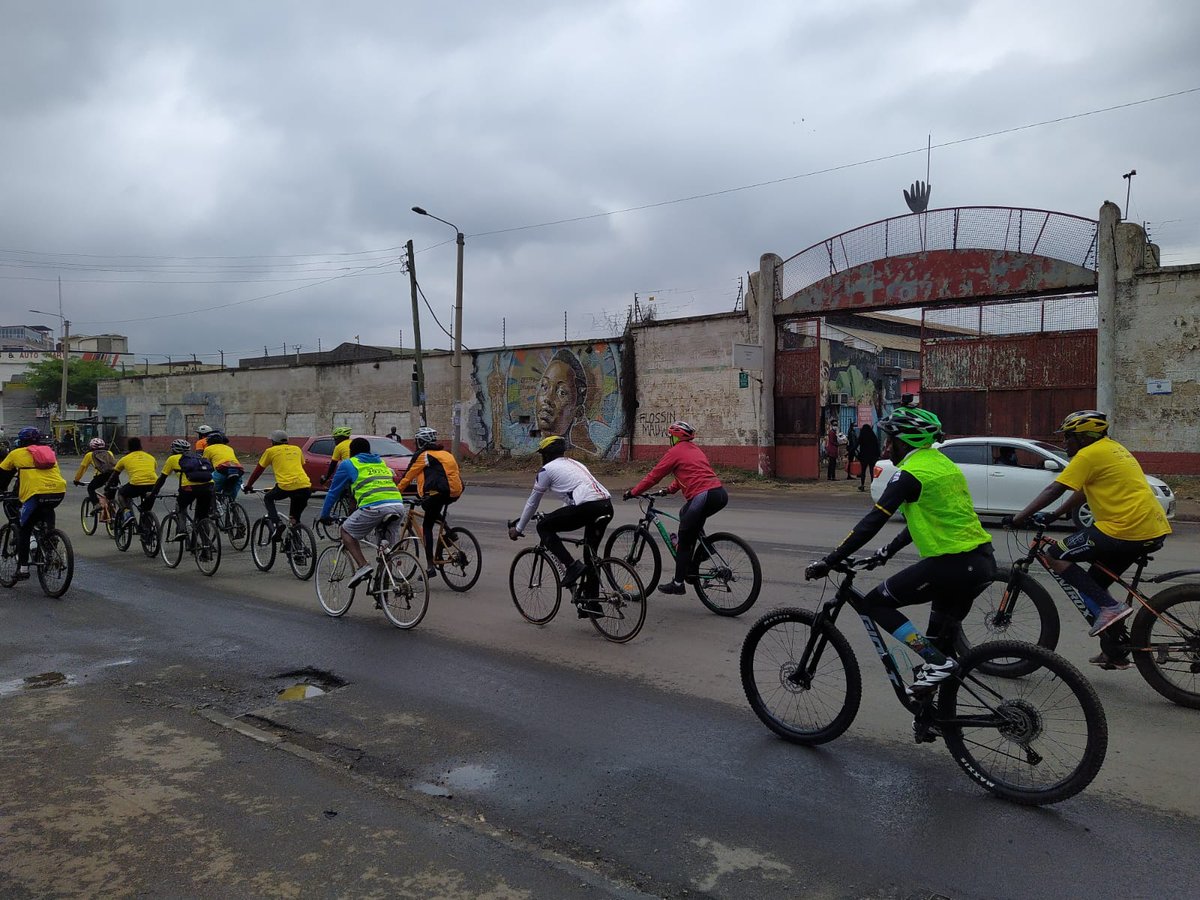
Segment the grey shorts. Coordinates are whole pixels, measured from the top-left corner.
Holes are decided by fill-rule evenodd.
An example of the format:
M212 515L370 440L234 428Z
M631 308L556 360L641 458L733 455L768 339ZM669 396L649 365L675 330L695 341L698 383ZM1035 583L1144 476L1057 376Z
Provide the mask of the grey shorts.
M398 536L400 522L405 513L405 508L403 502L387 502L357 509L343 522L341 527L349 535L357 540L371 537L376 527L389 515L395 515L401 517L396 520L389 532L389 541L394 544Z

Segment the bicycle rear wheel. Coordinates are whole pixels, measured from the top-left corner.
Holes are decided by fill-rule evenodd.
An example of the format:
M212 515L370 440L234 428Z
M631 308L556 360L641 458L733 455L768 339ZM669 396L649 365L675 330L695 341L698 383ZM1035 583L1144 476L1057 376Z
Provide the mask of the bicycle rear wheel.
M939 691L935 719L956 762L971 779L1000 797L1025 805L1045 805L1072 797L1090 784L1104 763L1109 733L1103 708L1092 686L1074 666L1053 652L1026 642L996 641L977 646L960 659L958 673L945 681ZM1008 660L1025 660L1033 674L1017 680L989 673L985 664Z
M597 596L592 602L598 603L602 615L589 617L593 625L608 641L623 643L632 640L640 631L645 621L647 609L646 591L634 567L623 560L611 557L600 560L598 564L600 569Z
M561 577L555 564L546 552L538 548L526 548L515 556L510 568L509 579L510 594L519 613L529 622L539 625L549 622L557 612L561 601L562 592Z
M18 565L18 536L16 528L10 524L4 524L0 529L0 586L9 588L15 585Z
M67 536L60 530L54 529L40 535L37 556L38 578L44 593L51 598L59 598L67 591L73 579L74 565L73 549Z
M998 569L991 583L974 602L967 618L961 625L955 644L958 657L964 655L973 647L990 641L1005 640L1033 643L1052 651L1057 645L1060 633L1060 621L1053 599L1043 585L1028 573L1017 573L1009 569ZM1011 660L993 658L980 662L982 672L1009 677L1019 677L1035 671L1036 659L1024 657ZM1000 603L1007 593L1004 613L1000 613Z
M1131 629L1132 656L1139 672L1150 686L1164 697L1182 706L1200 709L1200 584L1174 585L1148 599L1149 609L1142 607L1136 612Z
M80 514L81 526L84 534L90 536L94 534L97 529L98 525L99 508L97 503L92 500L91 496L85 496L81 503Z
M346 585L353 570L348 556L341 545L332 545L323 549L317 561L315 586L319 602L325 612L332 617L340 617L347 612L353 601L353 590Z
M722 616L737 616L749 610L757 600L762 584L761 565L753 548L744 539L729 533L715 533L698 540L694 557L697 570L696 592L701 601L710 611Z
M257 569L264 572L268 571L272 568L276 555L276 545L272 538L272 527L269 519L265 517L255 521L251 529L250 544L252 559Z
M151 511L141 514L139 525L139 537L144 555L153 559L159 553L159 522L157 516Z
M743 688L751 708L762 722L780 737L795 743L814 745L831 741L844 733L856 716L861 702L861 675L856 658L846 637L829 621L816 624L815 612L794 608L786 608L769 612L752 625L744 640L740 656L740 672ZM801 660L810 644L812 649L804 672L798 671Z
M205 518L195 522L193 554L198 568L201 573L210 577L215 574L221 564L222 548L221 534L216 522L209 518Z
M481 573L481 551L479 543L471 532L463 527L444 528L438 548L438 557L441 576L450 589L457 592L465 592L474 586Z
M423 618L428 608L429 590L428 580L425 570L413 555L403 550L394 550L386 558L386 564L371 577L378 579L376 596L386 617L395 627L405 630L413 629ZM412 576L405 576L405 571L413 571Z
M177 512L172 512L164 516L160 524L159 543L159 552L165 564L170 568L177 568L181 563L184 551L184 542L181 538L181 530L179 524L179 516Z
M651 532L639 525L622 525L612 532L604 548L604 556L618 558L628 563L637 571L647 594L652 593L658 584L662 569L661 552L654 540Z
M302 581L312 579L316 566L317 553L315 538L311 530L301 523L289 527L288 544L286 551L289 566L293 574Z

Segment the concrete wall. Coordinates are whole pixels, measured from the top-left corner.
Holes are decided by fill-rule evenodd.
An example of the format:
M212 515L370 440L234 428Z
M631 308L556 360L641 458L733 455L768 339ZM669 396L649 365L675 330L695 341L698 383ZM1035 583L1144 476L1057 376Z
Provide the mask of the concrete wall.
M739 371L732 366L732 343L756 343L753 318L751 313L731 313L711 316L647 323L632 329L633 350L636 372L636 404L629 457L635 459L657 459L669 445L665 428L676 419L686 420L697 429L697 441L713 462L756 470L759 464L761 384L758 371L752 372L748 388L739 388Z

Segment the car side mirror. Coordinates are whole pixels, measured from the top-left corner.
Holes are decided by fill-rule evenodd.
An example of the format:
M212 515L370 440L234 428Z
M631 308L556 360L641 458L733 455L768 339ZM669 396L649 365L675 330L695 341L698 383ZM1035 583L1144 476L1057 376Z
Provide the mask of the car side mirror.
M1060 462L1050 459L1046 459L1043 464L1043 469L1055 472L1059 471L1063 468Z

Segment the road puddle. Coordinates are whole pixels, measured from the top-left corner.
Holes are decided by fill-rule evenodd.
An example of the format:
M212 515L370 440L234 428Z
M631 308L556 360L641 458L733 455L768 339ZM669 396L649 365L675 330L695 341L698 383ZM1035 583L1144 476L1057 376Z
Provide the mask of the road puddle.
M453 797L455 792L465 792L478 791L490 787L497 777L497 770L490 767L470 764L457 767L430 781L413 783L411 787L418 792L432 796L448 798Z
M278 691L275 698L282 701L292 701L309 699L313 697L325 695L327 691L315 685L306 683L299 683Z
M75 678L60 672L54 671L28 676L24 678L0 682L0 697L12 695L23 690L33 690L72 684L75 683Z

